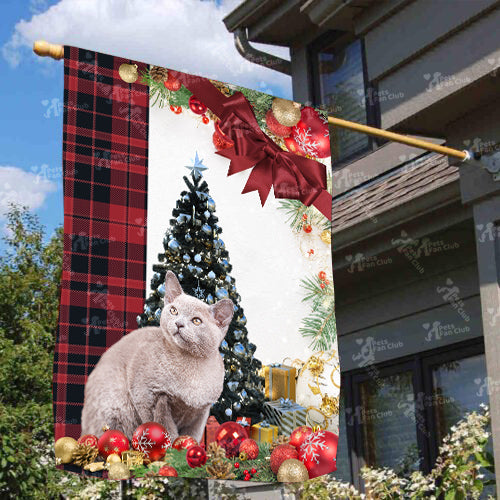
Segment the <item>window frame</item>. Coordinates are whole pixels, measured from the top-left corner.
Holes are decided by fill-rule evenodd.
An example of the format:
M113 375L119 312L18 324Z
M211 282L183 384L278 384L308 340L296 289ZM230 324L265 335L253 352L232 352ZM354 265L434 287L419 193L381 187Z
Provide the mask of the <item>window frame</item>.
M365 97L365 105L367 125L379 128L381 121L380 108L378 99L366 99L366 95L378 95L378 85L374 82L370 82L368 78L365 44L364 38L354 36L353 34L336 30L330 30L325 33L313 41L307 48L309 74L313 76L309 81L309 92L314 106L322 108L321 97L321 88L319 68L319 53L327 47L338 49L344 48L357 40L361 41L361 55L363 74L363 78ZM340 168L368 154L387 142L386 140L368 135L368 146L335 162L334 169Z
M375 366L380 377L384 377L411 370L415 400L418 401L419 393L424 394L424 400L433 393L432 367L450 361L462 359L477 355L485 354L483 336L446 346L440 347L378 364L342 373L341 385L344 402L345 431L347 435L347 440L349 463L349 470L351 474L350 482L360 491L364 491L364 485L360 475L361 468L366 464L363 446L363 424L360 420L361 412L357 412L356 408L361 408L360 382L372 379L370 372ZM424 404L422 409L417 403L415 409L415 419L417 442L421 461L419 469L425 474L429 473L433 466L438 455L439 446L436 427L433 414L433 406ZM348 414L353 417L348 420Z

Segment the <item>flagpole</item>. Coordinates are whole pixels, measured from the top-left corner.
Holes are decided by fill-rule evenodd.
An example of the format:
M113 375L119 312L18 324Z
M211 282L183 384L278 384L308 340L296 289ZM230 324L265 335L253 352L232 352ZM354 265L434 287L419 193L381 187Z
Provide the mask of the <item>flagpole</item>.
M366 134L388 139L388 140L405 144L422 149L457 158L463 161L472 159L474 155L465 150L462 151L444 146L439 145L423 140L413 138L397 133L353 122L330 116L328 118L329 124ZM43 40L34 41L33 50L37 55L44 57L50 57L57 60L64 58L64 46L57 44L51 44Z
M462 151L432 143L431 142L410 137L400 134L377 128L329 116L327 121L332 125L383 138L415 147L461 159L463 161L471 159L471 153L465 150Z

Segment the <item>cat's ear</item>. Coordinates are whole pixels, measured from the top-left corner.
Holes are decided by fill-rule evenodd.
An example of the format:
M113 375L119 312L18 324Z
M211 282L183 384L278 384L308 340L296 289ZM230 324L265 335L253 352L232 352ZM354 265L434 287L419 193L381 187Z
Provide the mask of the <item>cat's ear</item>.
M210 310L214 317L217 324L222 332L222 337L224 337L226 333L233 316L234 312L234 307L233 302L229 299L223 299L214 304L210 306Z
M175 274L171 271L167 271L165 279L165 303L169 303L173 302L175 298L182 294L183 292L182 288Z

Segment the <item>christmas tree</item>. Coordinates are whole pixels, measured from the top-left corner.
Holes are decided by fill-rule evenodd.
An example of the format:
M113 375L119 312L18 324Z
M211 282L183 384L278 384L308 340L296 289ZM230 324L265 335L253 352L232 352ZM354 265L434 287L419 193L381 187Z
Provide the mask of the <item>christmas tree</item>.
M261 417L261 409L264 401L263 386L264 380L257 373L263 364L254 356L256 346L248 341L247 322L236 287L234 278L230 275L232 267L229 261L229 255L221 238L222 228L217 224L218 219L215 213L215 202L210 196L208 186L201 173L206 168L196 153L190 176L183 177L188 189L182 192L173 210L169 228L166 232L163 242L164 252L158 255L159 262L153 265L154 274L151 281L151 292L145 303L144 312L137 319L139 327L154 325L159 327L159 321L164 302L165 287L164 283L166 271L171 270L176 274L185 292L209 304L225 298L231 299L235 305L235 312L227 333L219 348L224 361L225 375L223 391L219 399L213 406L211 412L220 423L242 416L253 418L257 422Z

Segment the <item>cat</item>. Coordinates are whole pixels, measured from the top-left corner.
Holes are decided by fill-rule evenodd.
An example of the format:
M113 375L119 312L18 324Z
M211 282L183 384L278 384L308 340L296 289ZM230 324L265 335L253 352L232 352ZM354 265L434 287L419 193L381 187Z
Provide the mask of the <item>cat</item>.
M209 306L197 298L185 294L175 274L168 270L165 279L165 297L159 327L144 327L127 334L104 353L90 375L85 386L84 405L82 415L82 434L101 435L103 425L122 431L129 439L140 424L150 421L158 422L166 428L172 441L180 435L188 434L200 442L212 403L216 402L222 393L224 378L224 366L219 347L226 334L234 313L234 303L228 298Z

